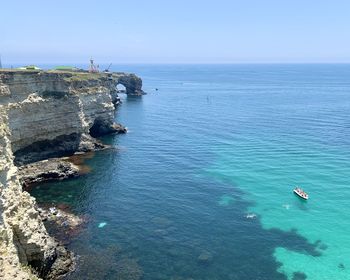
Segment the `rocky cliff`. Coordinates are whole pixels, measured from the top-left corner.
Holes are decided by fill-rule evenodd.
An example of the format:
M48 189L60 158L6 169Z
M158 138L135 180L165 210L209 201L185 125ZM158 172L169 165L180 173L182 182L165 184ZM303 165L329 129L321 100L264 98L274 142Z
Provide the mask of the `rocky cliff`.
M40 218L34 199L28 193L23 191L19 182L18 167L23 170L23 165L54 157L61 157L76 153L98 149L105 147L92 137L112 132L124 132L123 127L114 123L114 113L117 96L116 86L121 83L125 86L127 94L143 94L141 79L132 74L118 73L101 73L38 71L9 71L0 70L0 77L0 215L0 279L33 279L32 271L39 277L47 279L56 279L73 269L74 265L72 254L68 252L53 239L48 234Z
M94 143L89 135L96 136L118 130L118 126L113 123L116 98L116 85L120 83L124 85L128 94L143 94L141 79L132 74L114 73L103 74L81 73L18 71L0 72L0 103L6 107L8 118L8 125L11 132L10 137L11 146L15 157L15 163L18 165L56 156L71 154L78 150L90 150L94 148Z

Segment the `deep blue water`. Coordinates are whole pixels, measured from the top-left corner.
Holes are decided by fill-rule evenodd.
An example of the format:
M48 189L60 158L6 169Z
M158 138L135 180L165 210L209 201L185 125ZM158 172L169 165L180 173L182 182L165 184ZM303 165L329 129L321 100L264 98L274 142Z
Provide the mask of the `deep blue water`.
M134 72L142 77L147 95L142 97L123 97L123 103L116 113L116 120L129 128L129 134L104 137L102 141L114 145L118 149L99 152L85 162L92 168L92 172L78 179L42 185L31 192L39 202L67 203L75 213L88 216L87 226L67 246L79 255L79 269L68 279L137 279L142 270L142 279L206 279L210 280L247 279L275 280L282 279L350 279L350 222L348 218L350 166L350 65L120 65L113 70ZM308 202L301 201L290 192L297 183L311 194Z

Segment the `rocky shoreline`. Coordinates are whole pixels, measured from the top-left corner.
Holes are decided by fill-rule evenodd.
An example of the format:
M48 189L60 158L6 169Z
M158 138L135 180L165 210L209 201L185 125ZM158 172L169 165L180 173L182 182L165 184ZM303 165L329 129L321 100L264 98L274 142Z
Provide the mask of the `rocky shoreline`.
M62 244L49 235L47 228L53 227L65 234L76 231L84 223L83 219L75 216L66 209L51 206L38 208L34 198L25 191L34 185L53 180L62 180L79 176L87 170L74 155L87 153L109 148L95 138L110 133L126 133L126 128L119 124L114 123L114 112L120 102L116 86L121 83L125 86L127 94L143 95L142 80L133 74L119 73L82 73L50 71L38 71L0 70L0 202L0 279L60 279L75 269L74 254L66 250Z
M66 160L58 158L53 159L45 160L22 166L18 168L19 180L24 190L29 190L30 187L45 182L55 180L61 180L78 177L80 173L79 167L72 163Z
M70 211L68 205L60 204L55 206L51 205L39 205L38 210L43 222L49 233L51 232L54 236L61 243L65 245L70 242L71 237L76 235L82 230L88 219L85 217L81 217L74 214Z

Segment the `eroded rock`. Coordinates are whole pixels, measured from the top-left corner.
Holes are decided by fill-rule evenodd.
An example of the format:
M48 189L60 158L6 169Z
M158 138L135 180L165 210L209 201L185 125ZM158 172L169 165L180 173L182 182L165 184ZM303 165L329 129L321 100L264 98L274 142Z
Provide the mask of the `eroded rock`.
M25 189L33 185L44 182L54 180L61 180L71 178L78 177L80 173L79 167L68 161L63 159L53 158L54 159L45 160L22 166L18 169L18 173L20 181L22 185Z
M123 126L120 124L114 123L110 124L109 122L105 122L104 120L100 119L96 119L93 125L89 130L91 136L96 137L102 136L107 134L116 133L126 133L127 131L127 129Z

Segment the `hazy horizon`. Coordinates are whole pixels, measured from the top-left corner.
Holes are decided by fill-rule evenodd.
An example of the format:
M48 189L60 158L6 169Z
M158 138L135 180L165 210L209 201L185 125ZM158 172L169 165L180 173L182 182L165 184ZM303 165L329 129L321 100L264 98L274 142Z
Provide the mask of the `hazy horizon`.
M24 2L16 1L2 3L0 51L3 65L20 64L72 64L87 63L92 55L97 63L138 64L216 64L267 63L350 63L350 39L348 35L350 2L340 0L324 3L312 0L306 3L300 0L289 2L283 2L275 0L261 1L256 0L246 1L237 1L219 0L214 2L193 0L189 1L180 0L173 3L165 3L159 0L141 1L105 1L100 3L79 0L72 2L65 0L58 3L41 1Z

